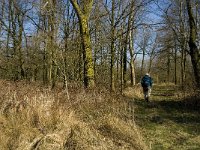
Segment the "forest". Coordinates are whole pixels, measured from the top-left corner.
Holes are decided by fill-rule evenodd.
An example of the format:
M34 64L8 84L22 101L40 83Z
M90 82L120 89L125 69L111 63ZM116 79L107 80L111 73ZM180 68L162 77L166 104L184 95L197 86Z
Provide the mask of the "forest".
M105 150L110 149L151 150L180 149L184 150L193 149L200 149L200 51L200 0L195 0L0 0L0 134L0 149L5 150L61 149L65 150L84 149ZM141 79L147 73L153 78L153 85L149 104L144 100Z

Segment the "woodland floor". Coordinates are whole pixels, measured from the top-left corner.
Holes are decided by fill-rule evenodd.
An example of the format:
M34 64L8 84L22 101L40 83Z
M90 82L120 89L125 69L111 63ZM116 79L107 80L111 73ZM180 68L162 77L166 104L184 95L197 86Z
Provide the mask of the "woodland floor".
M188 100L179 99L176 94L178 88L174 86L157 86L159 85L153 87L152 93L151 100L150 104L141 99L135 99L134 101L135 113L134 117L137 125L138 125L146 143L149 145L150 149L155 150L200 150L200 111L199 106L191 105L187 102Z
M0 80L0 150L8 149L13 150L31 149L52 150L62 149L77 150L89 150L87 149L102 150L106 149L113 150L200 150L200 96L191 98L192 92L185 92L185 96L182 96L178 86L170 85L155 85L152 90L152 95L149 103L140 98L135 97L141 97L141 88L139 84L133 88L129 87L124 91L123 96L97 90L87 91L75 88L70 91L70 99L68 99L66 94L58 89L53 91L41 87L36 84L30 85L22 82L16 83Z

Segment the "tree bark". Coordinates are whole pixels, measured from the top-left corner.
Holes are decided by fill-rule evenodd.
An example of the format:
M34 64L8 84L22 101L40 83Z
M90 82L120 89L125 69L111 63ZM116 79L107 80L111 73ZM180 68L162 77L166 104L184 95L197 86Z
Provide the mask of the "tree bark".
M170 59L171 54L171 50L169 47L168 49L167 58L168 56L167 61L167 81L169 84L170 80L170 76L171 62L171 57Z
M81 38L82 40L83 55L84 65L84 85L86 88L91 87L91 88L95 86L94 79L94 69L92 52L92 48L89 31L89 27L88 24L89 18L93 3L93 0L85 0L82 5L83 5L82 11L76 0L70 0L70 1L74 8L78 17L79 21Z
M111 74L110 78L111 76L111 82L110 89L111 91L115 91L114 75L114 69L115 53L114 47L115 39L115 30L114 23L115 25L114 18L115 15L114 10L115 4L115 0L112 0L112 6L111 21L111 66L110 68Z
M175 50L174 63L174 82L176 86L177 82L177 47L175 45L175 49L173 50Z
M130 32L130 37L129 38L130 42L129 43L130 57L131 57L130 61L131 75L131 84L133 87L136 83L135 69L135 65L134 52L133 41L132 43L133 39L133 34L132 36L133 32L134 31Z
M190 0L186 0L187 6L187 10L189 18L190 34L189 40L190 54L193 67L194 75L196 83L196 85L199 89L200 87L200 51L197 46L196 44L197 36L197 25L195 23L194 17L191 6L191 2Z

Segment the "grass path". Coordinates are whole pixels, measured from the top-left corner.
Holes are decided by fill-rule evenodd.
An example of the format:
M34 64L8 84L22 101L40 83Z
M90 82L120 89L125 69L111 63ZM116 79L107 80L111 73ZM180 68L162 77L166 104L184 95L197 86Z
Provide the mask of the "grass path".
M134 101L135 113L135 119L136 123L140 128L146 142L152 150L200 150L200 111L197 109L189 108L184 102L177 99L174 93L176 92L176 86L154 86L152 93L151 99L151 103L146 103L144 100L140 99Z

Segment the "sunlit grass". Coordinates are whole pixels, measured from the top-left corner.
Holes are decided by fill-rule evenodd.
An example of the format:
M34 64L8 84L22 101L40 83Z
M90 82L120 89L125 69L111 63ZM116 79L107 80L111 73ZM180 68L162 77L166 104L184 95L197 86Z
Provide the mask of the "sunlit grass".
M78 88L72 88L69 90L70 98L69 100L65 92L58 88L52 91L47 88L43 87L38 84L31 84L31 85L21 82L18 83L5 81L0 81L0 134L0 149L13 149L22 150L41 149L43 150L50 149L54 150L59 149L101 150L106 149L134 149L139 150L148 149L134 120L134 108L131 100L116 94L110 94L108 91L99 89L90 90L86 90Z
M192 149L198 149L200 146L200 126L199 111L198 107L199 103L195 103L199 98L198 93L186 91L184 96L177 86L173 85L154 85L150 104L144 101L141 87L138 85L133 88L128 88L123 92L123 96L116 94L111 94L104 89L85 90L72 85L69 90L70 100L63 90L58 88L53 91L36 83L31 85L21 82L17 83L5 81L0 81L0 134L0 149L28 149L83 149L87 150L117 149L142 149L150 149L154 150L169 149L179 149L183 150Z
M194 149L200 149L200 121L199 117L200 111L198 108L199 103L195 104L195 101L199 101L199 97L197 93L192 92L188 91L180 91L179 87L174 85L157 85L154 86L151 99L151 103L146 103L143 99L139 99L135 100L135 120L137 125L139 126L146 143L151 149L155 150L166 149L166 150L171 149L175 150L179 149L183 150ZM187 93L183 96L183 92ZM181 96L177 96L178 93Z

